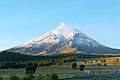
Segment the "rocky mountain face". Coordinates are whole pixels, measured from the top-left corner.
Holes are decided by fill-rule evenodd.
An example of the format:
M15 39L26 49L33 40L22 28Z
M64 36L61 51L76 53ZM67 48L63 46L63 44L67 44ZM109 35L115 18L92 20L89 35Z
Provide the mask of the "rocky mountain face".
M118 49L113 49L103 45L94 40L86 35L80 31L76 29L70 28L70 27L66 25L62 22L57 28L57 29L54 30L35 39L29 41L25 43L12 48L7 50L8 51L13 52L17 52L23 54L30 54L28 55L34 54L38 54L36 55L43 54L51 54L68 53L73 53L77 51L82 51L90 53L95 53L104 54L109 53L107 54L113 53L111 54L116 53L120 53L120 50Z

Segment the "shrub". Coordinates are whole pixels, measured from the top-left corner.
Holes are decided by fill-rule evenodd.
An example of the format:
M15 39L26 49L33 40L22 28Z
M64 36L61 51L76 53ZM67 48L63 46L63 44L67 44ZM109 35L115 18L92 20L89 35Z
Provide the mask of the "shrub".
M72 69L77 69L77 64L75 63L72 64Z
M93 61L90 61L90 63L93 63Z
M21 80L20 77L19 77L15 75L14 76L10 76L10 80Z
M58 75L54 73L52 73L51 79L54 80L58 80Z
M37 64L33 64L29 63L26 67L25 70L26 68L26 73L25 71L26 75L28 75L30 74L31 75L35 73L37 68Z
M44 80L44 77L41 75L38 76L33 79L34 80Z
M82 64L79 66L79 70L82 71L83 71L85 67L86 66Z
M1 75L0 77L0 80L4 80L4 77L3 79Z
M107 66L106 62L105 64L104 62L104 66Z
M101 66L100 62L99 64L98 62L98 66Z
M78 76L76 73L73 77L73 78L77 78Z
M33 80L34 76L32 75L28 75L26 76L21 80Z

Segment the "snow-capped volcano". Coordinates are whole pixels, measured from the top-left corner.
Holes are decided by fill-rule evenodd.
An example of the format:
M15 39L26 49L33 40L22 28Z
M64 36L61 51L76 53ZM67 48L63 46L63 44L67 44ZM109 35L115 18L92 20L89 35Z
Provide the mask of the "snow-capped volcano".
M73 36L74 36L75 32L74 30L70 28L62 22L57 28L57 29L53 31L53 35L54 34L58 36L62 36L62 34L65 38L69 38Z
M96 41L92 39L80 31L76 29L70 28L67 24L66 26L63 22L57 27L58 28L54 30L35 39L29 41L25 43L12 48L7 50L8 51L12 52L16 52L24 54L43 54L48 53L46 54L62 53L72 53L77 51L81 51L93 53L120 53L120 50L110 48L102 45Z

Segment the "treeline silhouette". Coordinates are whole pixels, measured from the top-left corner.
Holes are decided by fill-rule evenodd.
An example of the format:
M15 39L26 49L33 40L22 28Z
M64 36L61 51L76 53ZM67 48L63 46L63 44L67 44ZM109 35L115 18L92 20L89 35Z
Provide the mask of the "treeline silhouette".
M49 56L51 55L47 56L41 56L43 55L39 56L25 55L17 53L3 51L3 52L0 53L0 67L1 69L12 68L25 68L29 63L33 64L37 64L39 66L47 66L51 65L60 64L58 65L65 63L66 62L70 62L75 61L78 57L74 55L59 55Z
M83 54L74 54L76 53L72 54L73 53L69 54L63 54L47 55L46 56L40 55L39 56L25 55L21 54L12 52L2 51L4 52L0 52L0 69L13 68L25 68L28 63L35 64L37 64L37 66L44 66L57 65L55 64L62 65L64 63L74 62L75 61L79 58L88 58L86 59L91 58L95 58L108 57L112 57L108 55L107 56L105 55L99 55Z

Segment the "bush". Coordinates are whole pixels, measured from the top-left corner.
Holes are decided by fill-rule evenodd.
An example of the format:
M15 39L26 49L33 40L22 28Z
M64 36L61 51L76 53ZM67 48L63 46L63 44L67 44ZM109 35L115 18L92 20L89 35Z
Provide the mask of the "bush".
M76 73L73 77L73 79L78 77L78 75Z
M54 73L52 73L51 79L54 80L58 80L58 75Z
M4 80L5 79L0 76L0 80Z
M77 63L73 63L72 65L72 69L77 69Z
M44 77L41 75L38 76L33 79L34 80L44 80Z
M79 70L82 71L83 71L85 67L86 66L82 64L79 66Z
M101 66L100 62L99 64L98 62L98 66Z
M10 76L10 80L21 80L20 77L19 77L15 75L14 76Z
M104 66L107 66L106 62L105 64L104 62Z
M26 76L21 80L33 80L34 76L32 75L28 75Z
M26 69L26 73L25 71L26 75L30 75L28 74L32 75L36 72L37 66L37 64L34 64L31 63L27 64L27 65L25 69Z

